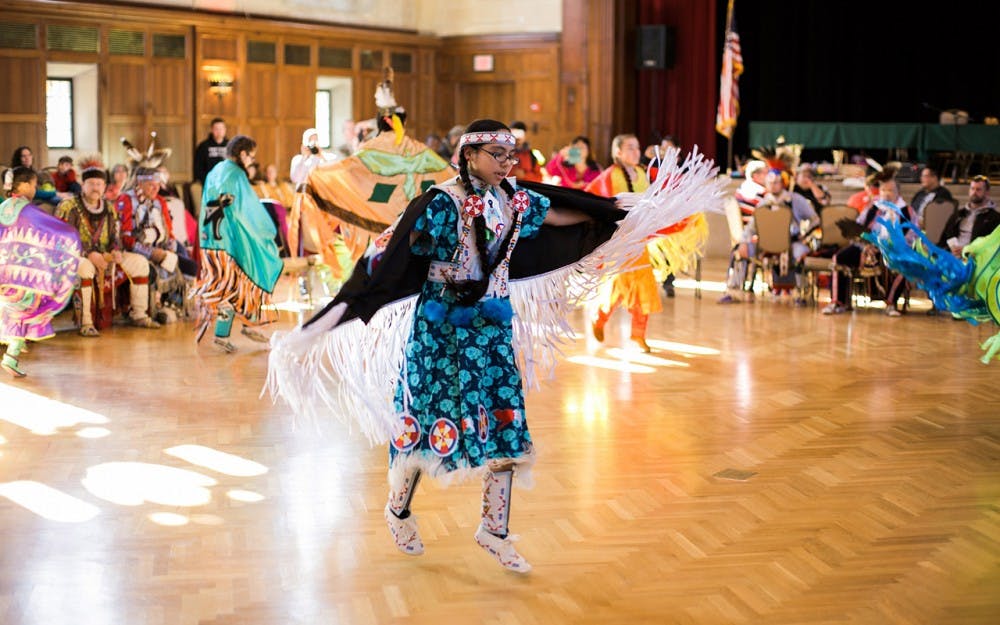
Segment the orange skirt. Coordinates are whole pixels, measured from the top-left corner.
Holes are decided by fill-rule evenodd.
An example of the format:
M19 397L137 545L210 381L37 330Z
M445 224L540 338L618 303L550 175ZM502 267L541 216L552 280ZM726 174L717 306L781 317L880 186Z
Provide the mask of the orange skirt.
M629 266L638 266L638 269L617 274L614 278L601 306L602 310L609 311L616 306L621 306L629 310L639 309L644 315L662 311L662 303L660 298L659 287L652 268L648 252L643 250L642 254L629 263Z

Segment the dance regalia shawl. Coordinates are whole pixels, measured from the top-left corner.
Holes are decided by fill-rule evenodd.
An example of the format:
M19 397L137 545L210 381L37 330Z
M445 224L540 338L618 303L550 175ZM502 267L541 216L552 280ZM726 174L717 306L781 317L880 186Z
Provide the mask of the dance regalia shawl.
M201 272L194 291L205 308L204 314L213 313L222 302L230 303L239 315L251 323L262 322L262 306L267 303L284 267L275 241L276 227L251 186L244 170L231 160L227 159L215 165L206 178L202 202L203 209L199 217ZM210 203L217 202L221 193L234 196L233 203L225 207L210 207Z
M699 212L678 222L659 229L649 240L644 251L634 260L635 271L621 273L612 280L605 292L602 308L609 309L612 302L621 301L623 307L630 309L637 306L645 314L662 311L662 305L659 295L657 273L661 281L669 275L689 270L703 251L708 239L708 226L704 214ZM624 173L617 165L608 168L586 188L590 192L609 197L628 189ZM648 184L647 179L641 176L632 183L637 191L644 190ZM650 168L651 179L656 180L661 168Z
M40 209L23 197L14 196L0 204L0 341L7 342L13 339L41 340L53 336L51 321L66 305L73 293L81 250L79 234L70 225Z
M345 262L338 256L338 245L342 241L350 254L349 265L362 256L372 238L385 231L411 201L432 186L452 178L456 172L439 155L422 143L404 135L398 136L392 132L384 132L362 144L357 152L350 157L317 167L310 173L304 191L296 193L289 221L289 242L293 254L297 253L300 223L310 230L310 240L321 242L324 261L336 273Z
M628 270L619 273L606 283L600 305L601 309L609 311L617 304L628 310L638 309L646 315L662 311L662 304L659 297L658 284L655 278L648 251L644 248L628 265ZM629 190L625 172L619 165L612 165L585 187L586 191L607 197L611 197ZM635 192L642 192L649 186L643 168L636 167L638 175L631 185Z
M335 299L306 323L289 333L276 332L272 337L267 387L274 399L281 397L291 406L292 414L319 424L331 416L359 428L373 445L396 441L408 431L393 402L400 392L409 393L404 367L407 345L416 308L422 300L417 297L428 280L429 260L414 253L409 240L416 224L439 192L433 191L415 198L388 231L365 256ZM564 227L542 225L534 237L520 240L510 256L509 297L512 308L512 353L525 388L538 388L540 376L552 373L560 345L574 335L566 319L570 311L592 296L603 277L620 272L623 266L644 249L648 236L703 209L721 211L724 180L718 178L716 165L695 152L673 169L685 172L683 176L665 176L642 194L627 194L619 199L630 211L616 209L614 200L562 187L518 182L516 186L540 193L549 199L551 211L569 207L592 216L592 221ZM455 415L456 422L479 419L479 415ZM455 375L483 375L473 369Z
M879 217L875 219L883 228L880 236L870 232L862 233L862 238L878 247L888 267L916 283L921 289L926 291L936 307L975 324L991 321L1000 325L1000 226L989 235L975 239L963 249L963 259L955 258L951 252L932 243L923 232L904 219L887 219ZM1000 331L984 342L981 347L985 352L980 361L988 365L992 359L1000 359ZM895 206L879 201L880 206L901 215ZM916 235L917 241L912 247L908 242L908 236Z

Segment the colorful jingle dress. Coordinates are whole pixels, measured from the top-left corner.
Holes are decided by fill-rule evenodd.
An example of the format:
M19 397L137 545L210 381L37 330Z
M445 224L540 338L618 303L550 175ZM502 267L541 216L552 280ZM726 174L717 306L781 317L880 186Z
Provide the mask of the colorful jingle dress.
M13 196L0 204L0 343L25 340L37 341L54 336L51 321L66 305L73 293L81 249L79 234L70 225L40 209L21 196Z
M535 459L524 413L522 378L515 359L508 277L509 256L519 238L535 237L549 208L549 199L530 191L519 190L510 198L499 188L477 190L490 232L488 250L495 255L510 228L514 229L505 257L493 271L487 293L472 307L461 306L446 281L478 278L480 274L473 221L463 208L467 195L457 179L435 188L441 190L429 203L412 230L419 234L411 247L412 255L429 257L432 264L416 305L411 331L406 345L403 381L397 386L394 405L403 423L403 433L390 443L390 475L397 476L410 467L420 467L432 475L447 479L482 466L492 460L509 459L528 466Z

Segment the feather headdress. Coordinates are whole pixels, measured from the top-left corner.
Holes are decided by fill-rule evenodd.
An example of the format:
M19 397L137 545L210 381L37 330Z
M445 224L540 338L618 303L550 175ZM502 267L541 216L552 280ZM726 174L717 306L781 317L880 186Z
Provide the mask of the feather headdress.
M142 168L157 169L171 155L171 149L158 144L155 130L151 135L149 144L145 152L140 151L125 137L121 137L120 141L124 147L128 158L127 166L129 171L129 177L125 186L133 187L136 170Z

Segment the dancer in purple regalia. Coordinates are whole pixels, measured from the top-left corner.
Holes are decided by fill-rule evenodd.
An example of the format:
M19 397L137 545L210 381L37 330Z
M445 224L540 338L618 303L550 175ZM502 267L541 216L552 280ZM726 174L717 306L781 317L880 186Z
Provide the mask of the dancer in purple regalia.
M81 249L79 235L75 229L31 203L37 188L37 174L29 167L15 167L4 174L4 188L8 197L0 206L0 342L7 344L0 367L15 378L27 375L19 362L27 341L39 341L53 336L52 319L65 307L73 292Z

